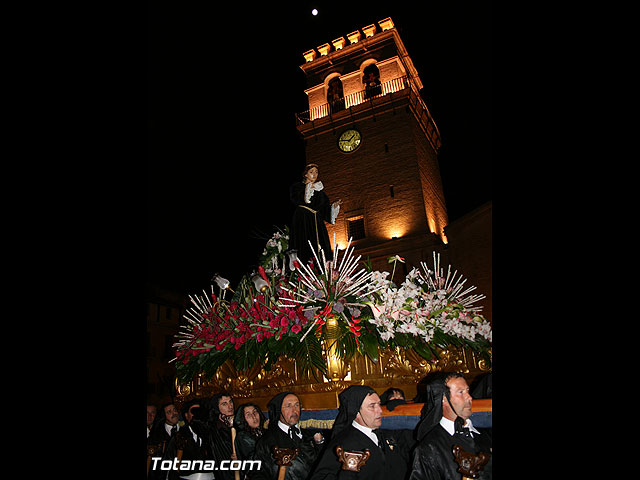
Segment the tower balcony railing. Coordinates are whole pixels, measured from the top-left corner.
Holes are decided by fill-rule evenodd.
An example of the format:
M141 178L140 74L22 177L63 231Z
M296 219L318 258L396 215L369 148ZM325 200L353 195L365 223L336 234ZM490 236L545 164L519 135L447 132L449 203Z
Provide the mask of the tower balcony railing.
M296 115L296 124L301 125L319 119L360 104L370 100L409 88L411 88L411 82L409 76L402 76L383 83L367 87L360 91L348 95L297 114Z

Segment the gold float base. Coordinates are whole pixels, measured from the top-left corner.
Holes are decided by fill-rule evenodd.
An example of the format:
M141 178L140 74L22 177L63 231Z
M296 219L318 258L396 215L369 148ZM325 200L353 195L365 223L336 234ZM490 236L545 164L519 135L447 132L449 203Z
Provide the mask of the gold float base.
M439 359L427 361L412 350L398 347L381 351L377 362L373 362L366 356L359 355L343 361L334 357L327 357L328 371L325 377L318 370L309 375L301 375L295 361L285 356L273 364L270 371L266 371L260 364L246 371L239 371L229 362L223 364L211 378L205 378L201 372L191 382L180 382L176 379L177 403L179 407L183 402L196 398L207 398L221 391L227 391L232 395L236 407L243 403L252 402L266 412L269 400L279 393L286 391L294 392L299 398L304 409L333 409L339 406L338 394L351 385L367 385L373 388L380 394L390 387L403 389L407 400L413 399L418 392L419 382L430 373L442 371L463 373L469 385L477 375L491 371L489 364L474 351L466 347L437 348Z

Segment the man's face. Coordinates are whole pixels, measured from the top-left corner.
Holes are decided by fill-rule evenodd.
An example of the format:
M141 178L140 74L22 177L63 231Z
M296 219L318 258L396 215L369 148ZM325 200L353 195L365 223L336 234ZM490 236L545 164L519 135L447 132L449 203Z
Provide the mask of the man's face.
M283 400L281 410L280 420L288 426L292 426L297 424L300 418L300 404L299 400L297 396L293 394L288 394Z
M176 425L178 422L179 418L178 414L178 410L176 408L172 403L164 408L165 417L166 419L166 423L170 425Z
M150 427L152 425L157 413L157 408L153 405L147 405L147 426Z
M246 421L250 428L257 428L260 423L260 416L258 411L254 406L249 406L244 408L244 417Z
M232 398L229 396L222 396L219 400L219 405L218 407L221 413L226 416L231 416L234 412L234 406Z
M380 399L376 392L366 396L362 403L359 411L355 418L356 422L371 429L375 429L380 427L382 422L382 409L380 403Z
M455 412L452 411L445 397L443 397L443 415L450 420L455 420L456 414L465 420L466 420L472 415L472 397L469 393L469 388L465 379L460 377L449 379L446 384L449 388L451 405L455 410Z

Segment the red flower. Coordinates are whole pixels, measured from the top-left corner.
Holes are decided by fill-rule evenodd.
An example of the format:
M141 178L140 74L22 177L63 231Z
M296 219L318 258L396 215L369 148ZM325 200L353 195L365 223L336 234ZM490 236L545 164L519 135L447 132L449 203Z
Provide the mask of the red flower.
M270 283L266 275L264 268L261 266L259 266L258 269L259 273L264 280L269 284L271 284Z
M332 308L327 302L326 306L315 315L315 318L322 317L323 317L330 313Z
M291 327L291 331L295 333L299 333L301 330L301 326L296 324Z
M357 347L359 348L359 342L358 338L361 334L360 330L362 327L358 325L354 326L349 326L350 331L354 334L354 339L355 337Z
M287 327L289 324L289 322L286 317L285 319L284 316L280 321L280 325L283 327Z

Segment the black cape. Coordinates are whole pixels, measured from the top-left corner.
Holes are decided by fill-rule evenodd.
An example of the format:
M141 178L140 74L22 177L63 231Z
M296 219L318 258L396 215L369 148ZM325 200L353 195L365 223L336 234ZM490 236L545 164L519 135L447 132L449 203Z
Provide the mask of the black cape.
M212 451L213 458L218 466L224 460L231 461L231 457L233 450L231 439L231 428L219 419L220 411L218 405L219 399L223 396L230 396L226 391L213 395L209 400L208 425L208 432L209 434L208 441ZM233 470L216 470L215 475L216 479L229 480L235 480L235 475Z
M197 420L193 420L190 424L185 424L168 443L163 459L172 461L177 457L178 445L183 446L183 452L181 460L201 460L205 461L213 458L211 451L207 429L205 424ZM181 468L180 471L174 470L170 470L166 480L178 480L180 477L199 472L208 472L211 471L203 468L187 469ZM193 436L194 432L198 438L197 444ZM163 475L168 472L163 471Z
M246 403L239 406L235 412L234 423L236 430L236 437L235 444L237 457L241 460L253 459L256 442L265 433L264 426L265 418L259 407L253 403ZM247 423L244 417L244 409L248 407L255 407L259 415L259 425L256 429L252 429Z
M212 424L214 425L209 425L208 434L209 432L208 440L211 447L213 459L215 460L217 466L223 461L227 460L231 461L231 456L233 452L233 449L231 441L231 429L226 424L219 420ZM235 476L234 471L228 470L220 470L215 472L216 479L234 480Z
M405 478L407 474L407 462L403 455L404 447L398 444L388 430L378 430L378 436L382 440L380 448L370 438L353 426L349 426L336 435L332 435L331 440L327 445L312 476L312 480L331 479L345 479L350 478L362 480L385 480L389 479L400 480ZM362 452L367 448L370 452L370 457L364 466L362 466L359 473L342 470L342 465L338 460L335 450L338 445L346 450Z
M279 469L272 454L274 445L282 448L300 448L300 452L286 471L285 480L304 480L308 478L317 460L319 448L314 443L312 433L303 429L301 430L303 437L302 441L295 435L293 440L284 432L278 426L274 429L268 429L264 435L257 441L255 451L254 459L262 462L260 471L251 474L250 479L267 480L274 480L278 478ZM274 422L277 424L277 418Z
M164 445L164 449L166 449L166 445L171 439L171 435L168 434L164 426L164 418L162 422L155 422L152 426L149 436L147 439L147 445Z
M444 397L448 398L449 390L445 384L446 373L443 373L427 384L421 419L416 429L418 443L414 451L410 480L457 480L461 479L461 474L457 472L458 466L452 451L453 445L460 444L465 451L477 454L483 451L491 456L491 429L476 429L480 432L472 439L456 433L452 436L439 424L443 415L442 402ZM480 478L486 480L491 478L492 458L481 472ZM461 417L457 417L455 422L462 421Z
M387 430L376 429L381 443L379 447L366 435L351 425L366 396L377 392L368 386L355 385L348 388L339 395L340 407L332 429L331 438L324 451L312 476L312 480L354 478L361 480L384 480L389 479L400 480L406 477L407 471L408 445L399 444L396 438ZM371 456L358 472L343 471L335 451L338 445L346 450L363 452L367 448L370 452Z
M324 252L326 260L332 260L332 251L325 222L331 222L331 204L324 190L314 192L309 204L305 203L305 183L297 182L290 186L290 200L296 206L292 218L290 230L289 249L295 249L299 260L305 264L314 257L309 242L310 241L321 262L322 258L318 251L318 243ZM301 206L307 207L317 212L316 214Z
M452 437L443 427L439 425L434 428L420 441L415 450L410 480L460 480L461 474L457 471L458 467L452 451L454 445L459 443L465 451L476 454L483 452L491 454L492 439L490 429L478 428L481 434L473 433L474 439L455 433ZM479 480L488 480L492 479L492 455L488 463L480 472Z
M235 446L237 455L239 460L254 460L255 450L257 441L265 432L263 427L265 419L258 406L252 403L246 403L239 406L235 412L234 425L236 429ZM260 419L260 424L257 428L253 429L248 425L244 417L244 407L253 406L258 410ZM246 475L249 479L256 468L253 464L240 471L240 476L243 480Z
M147 440L147 445L161 446L161 451L153 457L159 457L162 459L166 459L165 454L167 451L167 447L173 437L167 433L164 426L165 422L164 416L159 422L158 416L151 429L150 434ZM148 476L149 480L157 480L166 478L167 472L165 471L161 471L158 463L155 471L153 468L154 464L152 459L149 469L149 474Z
M313 433L301 428L302 440L295 436L292 440L288 434L282 431L278 425L283 400L288 395L294 393L286 391L276 395L268 404L269 423L267 431L260 437L256 443L254 459L262 461L261 470L250 475L251 480L274 480L278 478L279 469L272 454L274 446L291 449L300 447L300 452L286 471L285 480L304 480L308 478L316 463L321 446L316 445L313 439Z

